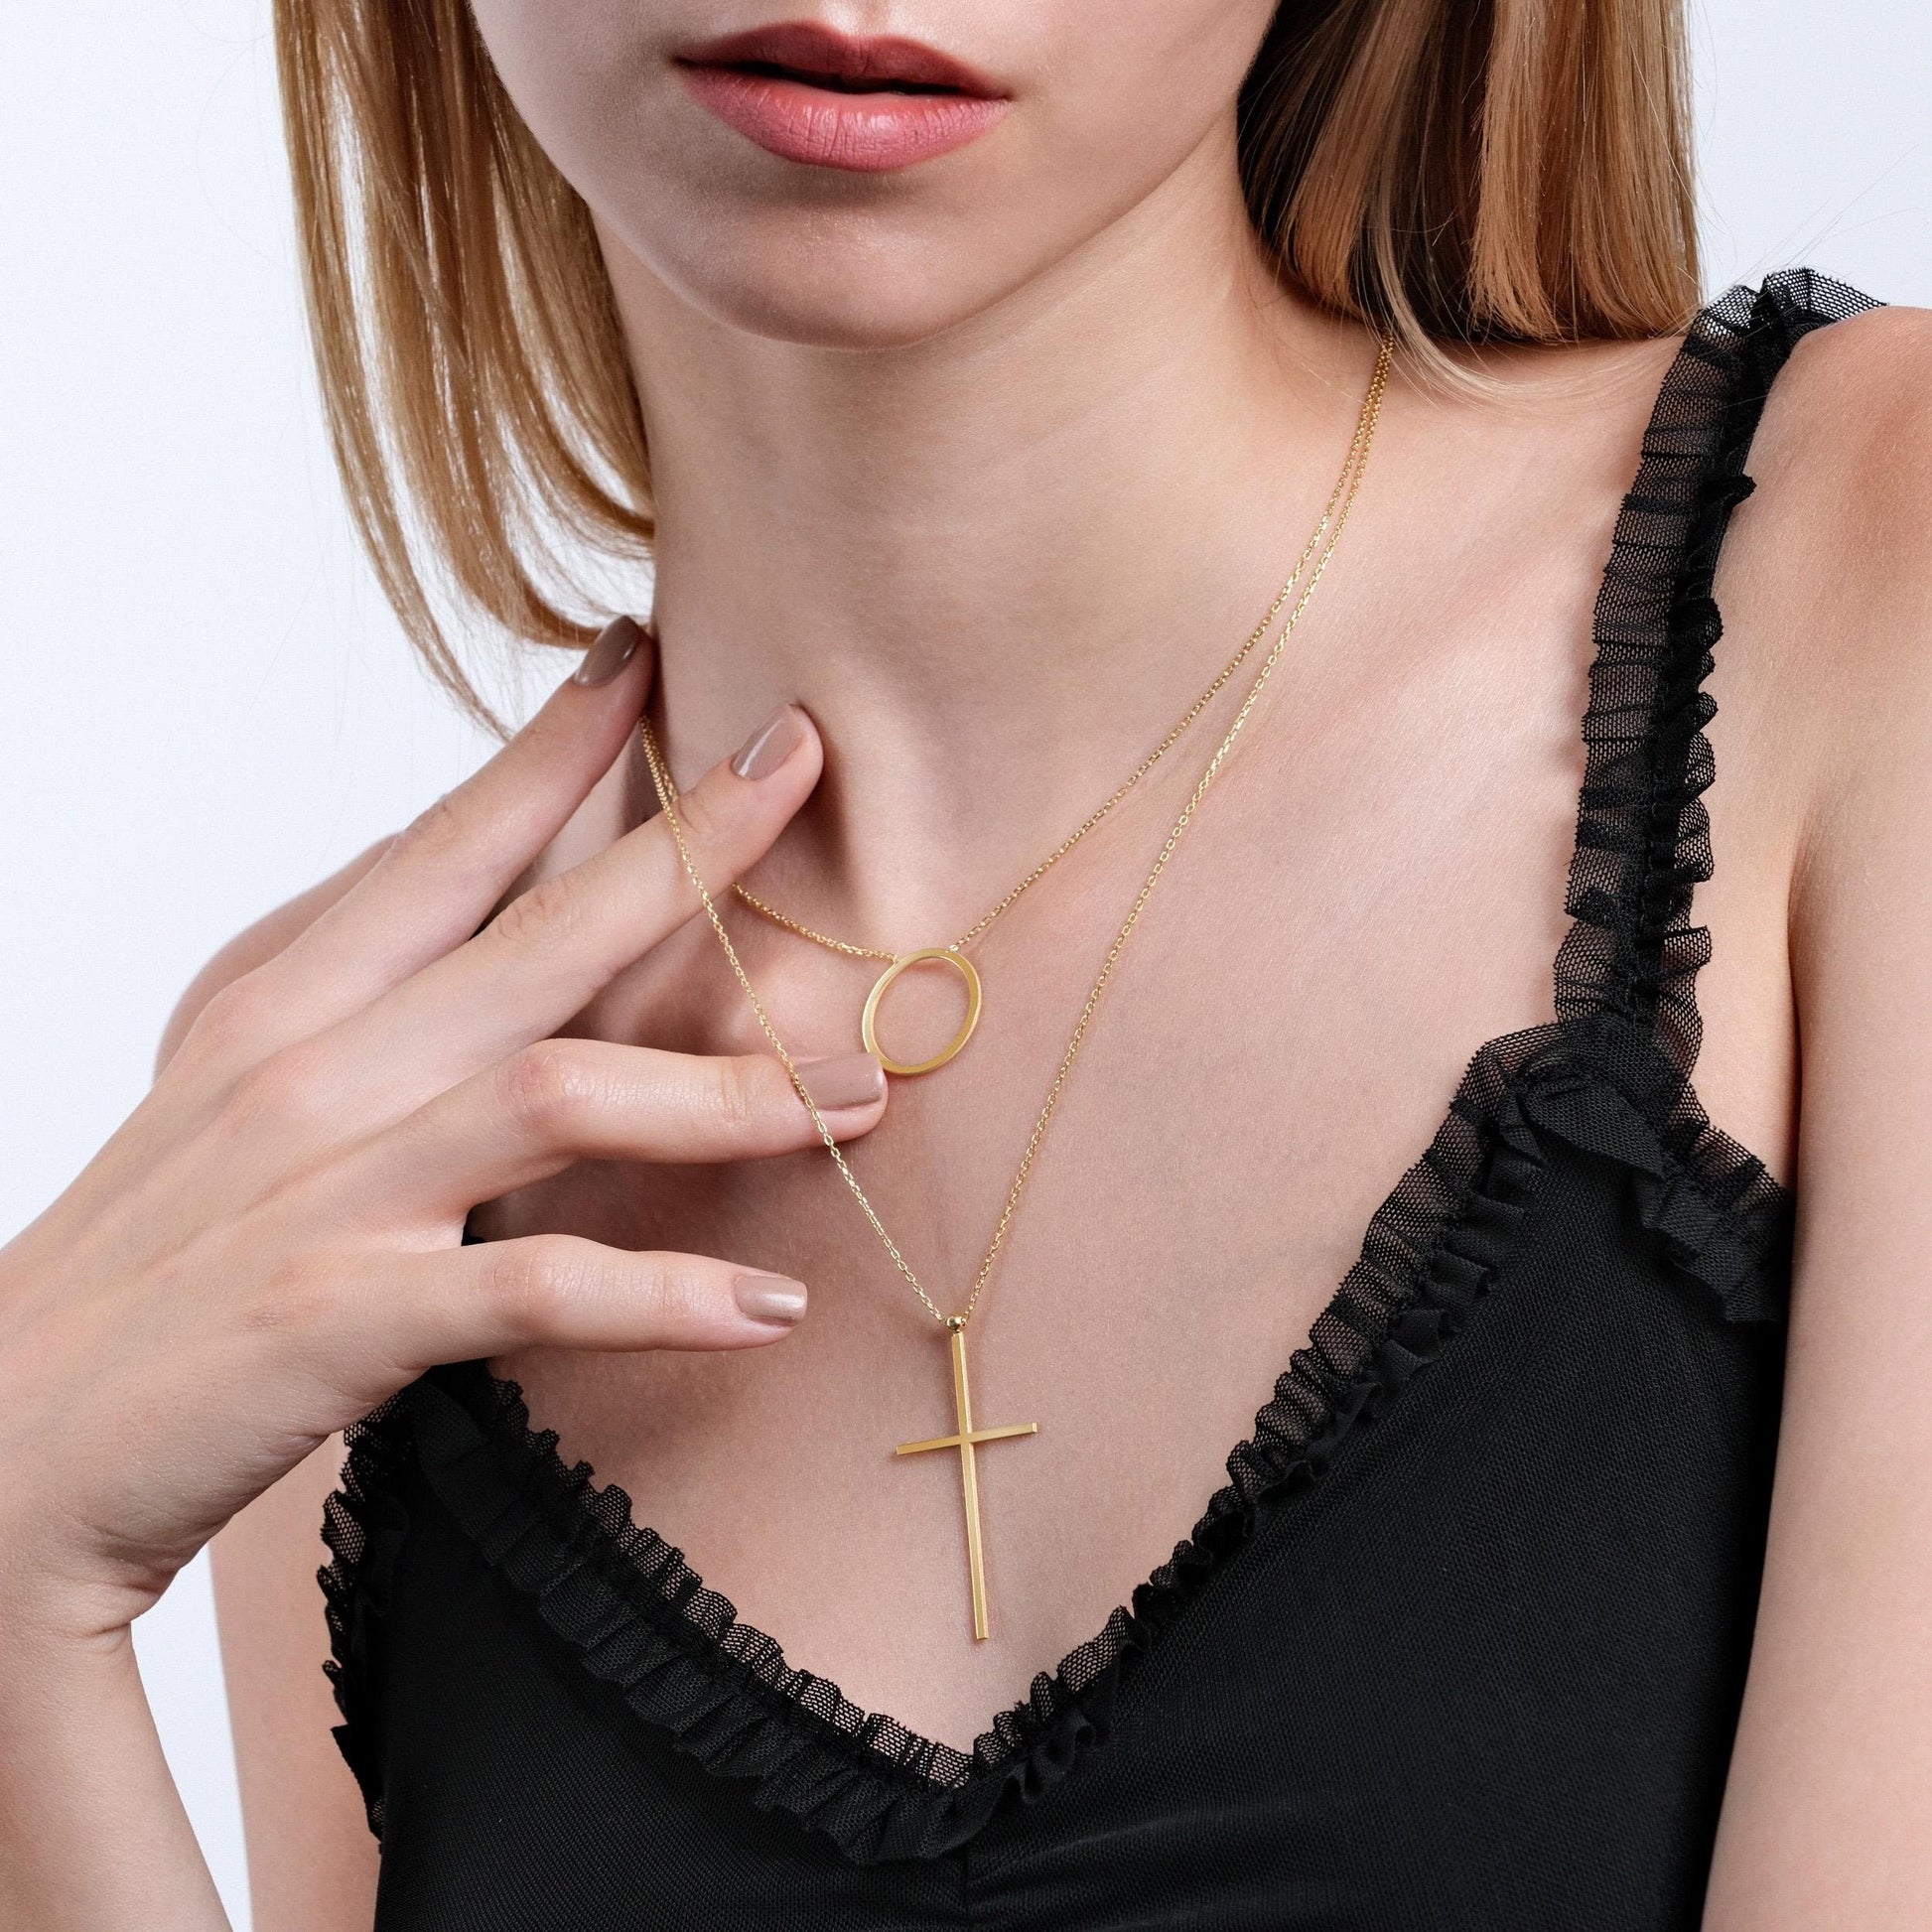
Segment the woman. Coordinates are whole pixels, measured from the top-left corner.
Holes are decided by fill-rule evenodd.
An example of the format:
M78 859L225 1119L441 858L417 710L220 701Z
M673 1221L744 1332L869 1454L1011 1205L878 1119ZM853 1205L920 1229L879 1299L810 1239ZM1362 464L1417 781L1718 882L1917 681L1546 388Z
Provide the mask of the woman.
M223 1923L153 1737L127 1625L213 1536L261 1932L552 1926L1899 1927L1927 1922L1929 1418L1923 1392L1926 904L1928 330L1803 274L1696 308L1678 30L1660 8L1383 0L823 9L519 0L283 0L278 22L322 371L349 492L395 603L460 696L449 610L589 652L501 755L400 836L236 940L184 999L151 1099L0 1265L0 1901L23 1928ZM652 562L651 621L588 625L584 551ZM312 1572L327 1503L330 1680Z

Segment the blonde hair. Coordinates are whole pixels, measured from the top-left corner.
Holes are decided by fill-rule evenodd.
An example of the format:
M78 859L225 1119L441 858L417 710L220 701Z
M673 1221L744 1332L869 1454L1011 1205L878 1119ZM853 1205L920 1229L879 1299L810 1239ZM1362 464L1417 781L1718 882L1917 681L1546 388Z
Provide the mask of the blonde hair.
M571 611L566 540L608 555L646 559L654 529L648 452L621 331L587 208L536 144L500 85L464 0L274 0L278 56L315 349L330 429L351 511L389 600L434 673L471 714L494 723L449 641L444 612L480 616L532 642L581 645L589 624ZM1682 0L1285 0L1243 84L1239 156L1249 212L1288 276L1320 304L1393 331L1413 359L1447 370L1444 344L1637 339L1674 332L1699 301Z

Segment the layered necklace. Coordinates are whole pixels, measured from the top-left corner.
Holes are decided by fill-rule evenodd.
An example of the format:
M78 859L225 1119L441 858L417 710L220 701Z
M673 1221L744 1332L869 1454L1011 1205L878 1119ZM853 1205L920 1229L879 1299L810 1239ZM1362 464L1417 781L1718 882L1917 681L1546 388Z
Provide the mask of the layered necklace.
M1240 706L1153 861L1093 980L1031 1132L986 1249L957 1309L949 1312L928 1289L885 1225L820 1112L744 966L712 895L698 872L676 809L677 791L647 718L638 728L653 785L682 862L714 932L766 1039L794 1085L832 1162L898 1274L947 1341L957 1427L949 1436L897 1445L897 1455L956 1449L960 1462L973 1632L982 1641L990 1632L975 1452L984 1444L1037 1433L1036 1422L979 1427L972 1416L966 1331L994 1271L1058 1102L1122 953L1173 855L1224 764L1311 601L1340 540L1366 468L1393 357L1393 340L1383 337L1343 465L1312 536L1266 617L1221 673L1141 765L1076 831L953 943L897 955L833 939L797 922L741 890L738 896L759 914L831 950L891 962L868 1000L864 1026L867 1048L877 1052L875 1025L880 998L899 973L924 960L942 960L958 969L968 988L969 1018L948 1049L929 1061L899 1066L880 1055L890 1071L919 1073L943 1064L962 1048L978 1018L981 982L963 951L1117 805L1174 744L1261 642L1285 605L1290 608Z

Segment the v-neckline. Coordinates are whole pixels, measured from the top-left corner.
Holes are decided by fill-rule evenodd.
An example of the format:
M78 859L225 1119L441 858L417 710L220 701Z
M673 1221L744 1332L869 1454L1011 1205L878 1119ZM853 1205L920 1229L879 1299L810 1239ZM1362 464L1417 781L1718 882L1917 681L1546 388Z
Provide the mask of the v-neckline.
M1568 900L1573 923L1557 960L1558 1018L1478 1048L1430 1146L1371 1217L1356 1261L1295 1351L1193 1531L1088 1641L992 1722L968 1754L851 1703L832 1681L792 1667L775 1639L746 1623L657 1533L634 1523L626 1492L558 1457L556 1432L532 1427L520 1386L475 1361L430 1371L350 1432L350 1458L324 1532L338 1559L324 1574L345 1725L361 1695L359 1573L370 1536L359 1509L395 1449L383 1425L406 1412L413 1457L441 1502L588 1670L714 1773L750 1780L756 1803L792 1812L856 1861L932 1855L970 1839L1011 1791L1035 1798L1108 1728L1142 1658L1253 1537L1265 1513L1331 1467L1359 1429L1386 1411L1455 1336L1505 1267L1554 1152L1568 1146L1618 1166L1662 1254L1731 1321L1781 1319L1793 1198L1757 1158L1710 1124L1692 1086L1694 984L1709 938L1689 923L1692 885L1710 870L1701 794L1713 777L1704 683L1718 626L1710 586L1728 513L1750 488L1742 468L1770 378L1799 335L1842 312L1851 293L1801 272L1727 295L1701 313L1663 380L1602 579L1584 734L1587 750Z
M1704 1121L1693 1141L1663 1130L1608 1070L1634 1051L1626 1031L1589 1021L1558 1022L1489 1041L1475 1054L1434 1141L1372 1217L1359 1258L1298 1348L1191 1533L1104 1623L981 1731L970 1755L850 1701L832 1680L792 1666L776 1639L749 1623L655 1531L636 1523L625 1490L557 1455L558 1433L532 1425L520 1386L478 1360L432 1370L377 1413L359 1448L379 1457L380 1420L393 1408L406 1418L410 1459L484 1562L527 1598L578 1665L711 1774L748 1783L755 1806L783 1811L830 1837L853 1863L937 1856L972 1839L1005 1803L1037 1800L1113 1728L1145 1660L1283 1506L1341 1463L1359 1433L1383 1418L1460 1333L1507 1267L1553 1155L1563 1146L1614 1163L1630 1175L1639 1214L1674 1268L1703 1287L1719 1319L1779 1319L1791 1197L1756 1158Z
M1411 1168L1372 1218L1356 1263L1324 1305L1241 1441L1225 1456L1229 1482L1216 1492L1169 1561L1136 1586L1098 1632L1032 1677L1030 1693L998 1712L966 1750L927 1736L888 1713L865 1710L828 1678L792 1665L777 1638L739 1617L734 1602L707 1583L676 1545L636 1519L627 1491L619 1483L599 1484L591 1463L561 1458L559 1432L532 1421L522 1384L477 1361L445 1372L501 1445L512 1445L558 1494L572 1493L584 1514L644 1560L635 1567L662 1598L677 1603L719 1662L757 1656L756 1674L796 1704L867 1743L898 1772L908 1771L936 1791L952 1791L1009 1763L1042 1706L1084 1688L1118 1649L1146 1599L1175 1592L1180 1576L1204 1572L1201 1550L1227 1555L1225 1523L1242 1517L1241 1543L1253 1529L1252 1506L1300 1458L1324 1466L1343 1436L1363 1420L1373 1386L1400 1387L1436 1350L1409 1324L1399 1373L1378 1373L1372 1357L1396 1337L1397 1315L1427 1296L1436 1313L1452 1304L1458 1315L1484 1291L1534 1190L1541 1160L1523 1145L1528 1131L1512 1112L1516 1148L1508 1179L1474 1186L1502 1103L1517 1085L1508 1063L1519 1050L1569 1072L1568 1054L1546 1057L1563 1029L1549 1026L1487 1042L1478 1050L1426 1157ZM1433 1280L1469 1218L1487 1221L1448 1283Z

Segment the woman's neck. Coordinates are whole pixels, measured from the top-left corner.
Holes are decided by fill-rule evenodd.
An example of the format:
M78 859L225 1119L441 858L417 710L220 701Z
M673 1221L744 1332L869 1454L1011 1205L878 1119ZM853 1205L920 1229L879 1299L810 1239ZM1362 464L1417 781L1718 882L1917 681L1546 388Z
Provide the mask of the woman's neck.
M1081 250L942 335L906 345L819 346L758 337L705 316L605 237L644 407L656 493L660 706L679 774L726 750L783 700L803 703L827 742L827 777L762 875L800 883L819 914L889 938L964 920L1084 816L1160 738L1249 631L1294 564L1339 465L1373 349L1365 335L1281 292L1252 238L1232 169L1200 157Z

